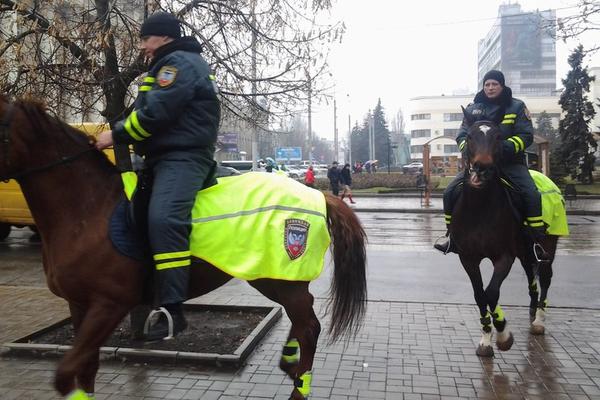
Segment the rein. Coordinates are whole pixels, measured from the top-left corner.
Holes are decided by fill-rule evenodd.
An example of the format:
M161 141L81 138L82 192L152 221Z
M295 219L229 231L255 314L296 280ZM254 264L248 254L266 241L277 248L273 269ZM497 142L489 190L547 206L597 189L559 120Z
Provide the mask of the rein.
M69 156L62 156L57 160L41 166L27 169L23 171L6 175L0 175L0 182L7 182L12 179L17 180L30 175L48 170L58 166L72 162L84 155L96 149L94 146L91 146L86 149ZM10 143L10 129L15 107L13 102L8 102L7 110L1 123L0 124L0 145L2 145L5 164L8 168L10 164L8 158Z

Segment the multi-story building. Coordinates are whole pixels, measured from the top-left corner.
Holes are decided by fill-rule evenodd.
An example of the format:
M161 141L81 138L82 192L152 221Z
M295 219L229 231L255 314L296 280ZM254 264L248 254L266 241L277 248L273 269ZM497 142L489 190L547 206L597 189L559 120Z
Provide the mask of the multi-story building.
M488 33L478 44L478 76L477 87L481 87L483 77L487 71L494 69L502 71L516 96L554 96L556 87L556 49L555 44L556 24L556 14L554 10L527 12L522 11L520 4L512 4L500 5L497 19Z

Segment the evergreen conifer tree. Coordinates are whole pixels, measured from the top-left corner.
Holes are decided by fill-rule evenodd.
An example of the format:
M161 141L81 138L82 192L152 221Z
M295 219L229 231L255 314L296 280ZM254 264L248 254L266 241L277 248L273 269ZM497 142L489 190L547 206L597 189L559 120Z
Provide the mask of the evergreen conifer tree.
M557 138L557 131L552 124L552 120L549 114L545 110L541 112L536 120L536 133L546 139L552 144Z
M378 102L373 112L374 126L374 137L375 159L379 160L379 165L387 164L388 154L388 147L390 143L390 132L387 125L384 109L381 103L381 99L378 99Z
M572 69L568 73L566 79L562 80L564 88L559 101L564 114L559 124L559 131L561 140L559 157L567 172L573 178L582 183L593 183L592 175L595 158L594 153L597 147L597 143L591 133L589 125L595 114L592 102L588 101L587 94L590 88L590 82L595 79L589 76L587 68L582 66L584 55L583 46L579 45L569 57L568 62Z

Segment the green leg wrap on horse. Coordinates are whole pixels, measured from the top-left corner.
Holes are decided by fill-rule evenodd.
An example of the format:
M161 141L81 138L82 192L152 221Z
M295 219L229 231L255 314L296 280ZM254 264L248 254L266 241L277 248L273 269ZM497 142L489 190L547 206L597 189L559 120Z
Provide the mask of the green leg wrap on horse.
M480 318L481 328L482 326L482 331L489 333L491 330L491 316L489 312L487 312L485 316Z
M305 397L307 397L310 393L311 388L310 387L312 380L312 375L311 371L307 371L294 381L295 386L300 393Z
M68 395L67 394L66 400L94 400L94 396L86 394L83 390L79 389L76 389Z
M493 317L495 321L504 321L505 317L504 311L501 309L500 305L497 305L492 314Z
M297 339L294 338L289 340L283 348L281 360L289 364L295 364L299 362L300 356L300 347L299 343Z

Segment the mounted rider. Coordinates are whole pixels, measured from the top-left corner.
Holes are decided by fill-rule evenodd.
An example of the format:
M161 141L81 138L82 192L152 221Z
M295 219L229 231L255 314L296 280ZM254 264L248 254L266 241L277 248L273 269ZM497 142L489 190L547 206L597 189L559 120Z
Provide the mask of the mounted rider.
M524 203L525 221L533 238L534 242L539 244L540 239L544 236L546 228L542 218L541 196L535 185L526 165L524 151L533 143L533 126L530 114L524 102L512 97L512 91L505 83L505 78L502 72L495 70L491 70L484 75L483 82L483 89L476 94L473 102L466 108L465 113L474 121L484 120L494 122L500 128L502 141L502 155L500 164L502 173L520 194ZM448 240L442 243L435 243L434 248L444 253L457 252L450 235L453 208L456 198L456 189L464 183L464 170L450 183L444 192L443 203ZM462 123L456 140L465 160L468 128L469 128L466 116Z
M124 120L116 124L113 130L102 132L97 139L97 146L100 150L113 144L133 144L136 153L144 157L144 173L149 175L152 187L148 209L148 234L158 281L157 301L166 311L148 331L146 340L159 340L169 336L167 311L172 318L174 335L188 327L180 305L187 299L191 258L189 238L191 229L191 211L198 191L214 182L215 163L214 158L215 146L220 118L220 106L215 79L207 63L200 54L202 50L200 43L194 37L182 37L180 22L174 15L164 12L157 12L146 19L140 28L141 48L150 61L148 73L140 87L133 112Z

